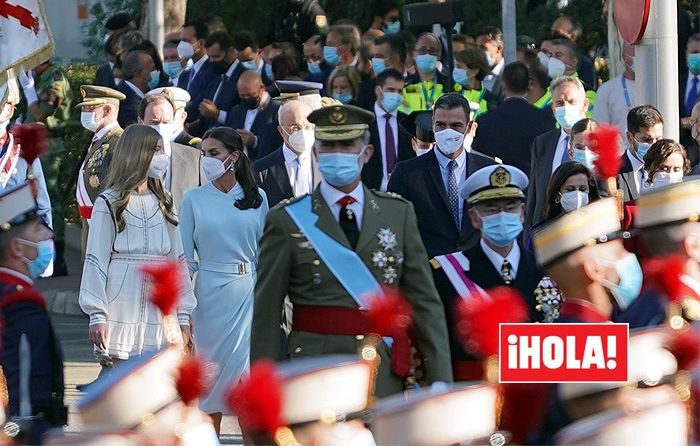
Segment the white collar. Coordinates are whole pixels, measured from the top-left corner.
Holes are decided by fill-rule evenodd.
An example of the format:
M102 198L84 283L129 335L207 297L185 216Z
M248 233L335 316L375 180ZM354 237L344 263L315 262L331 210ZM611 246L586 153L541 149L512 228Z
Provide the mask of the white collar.
M570 135L566 133L564 129L560 129L560 136L558 141L560 142L564 140L566 140L564 139L570 136Z
M240 63L237 58L231 65L225 74L226 77L229 78L233 75L233 73L237 67Z
M629 159L633 169L636 172L643 168L644 164L642 161L638 160L638 159L631 151L628 147L627 151L627 155Z
M449 158L439 150L437 146L435 152L438 162L442 169L448 169L448 164L451 159ZM463 167L466 161L466 150L463 149L461 154L455 159L459 168Z
M380 104L379 101L375 101L374 105L374 109L375 115L377 118L381 117L383 118L385 114L389 113L383 109ZM390 113L389 114L393 116L395 118L397 117L398 109Z
M494 66L494 67L490 73L497 76L501 74L503 70L505 65L505 61L504 57L502 57L500 62Z
M484 253L491 262L496 268L500 272L502 265L505 259L510 263L511 267L516 274L520 260L520 248L516 240L513 243L513 247L505 258L500 254L495 251L481 238L480 241L480 245Z
M110 131L119 124L116 120L107 124L94 135L93 140L96 140L101 139Z
M339 200L347 195L355 199L360 206L364 206L364 191L362 182L360 181L354 190L347 194L339 190L327 183L325 179L321 181L319 186L321 195L327 203L329 207L335 205Z
M208 61L208 56L206 53L205 55L201 57L198 61L194 62L192 69L193 70L197 73L204 63Z
M123 81L134 91L140 96L138 97L144 98L145 96L144 92L139 89L136 85L125 79Z
M264 60L261 58L258 59L257 67L255 71L259 74L261 74L265 64Z
M0 272L2 272L15 277L31 285L35 284L34 283L34 281L29 277L24 274L12 269L5 267L0 267Z

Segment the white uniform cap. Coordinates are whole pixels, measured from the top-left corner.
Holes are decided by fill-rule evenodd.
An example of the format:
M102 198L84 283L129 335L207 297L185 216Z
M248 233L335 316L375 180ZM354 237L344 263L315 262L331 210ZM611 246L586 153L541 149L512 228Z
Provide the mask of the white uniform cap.
M629 338L628 365L629 376L628 382L634 385L641 383L646 386L653 386L665 383L667 378L676 374L678 366L676 359L672 353L665 348L669 340L669 335L664 331L657 329L651 329L631 333ZM559 397L563 400L568 400L578 397L595 394L601 392L622 387L625 384L596 382L589 382L585 383L563 383L558 386Z
M148 92L147 95L151 96L156 95L162 95L164 94L170 97L173 101L175 103L176 109L184 108L191 99L190 94L185 90L181 88L175 87L159 87Z
M0 196L0 230L7 231L13 226L21 224L28 221L37 216L38 209L36 200L33 194L32 188L30 183L26 183L22 185L5 191Z
M636 228L646 228L679 222L697 222L700 218L700 179L691 179L686 181L662 187L651 189L641 194L637 201L638 211L635 221Z
M471 205L487 200L505 198L524 198L524 191L528 185L528 179L525 173L519 169L513 166L502 164L496 164L487 166L478 170L468 177L460 188L460 197L466 200Z
M437 392L426 390L413 393L407 396L399 395L380 401L375 408L375 416L371 427L377 446L392 445L429 445L433 446L450 445L489 437L496 429L496 388L489 384L479 384L463 387L457 387Z

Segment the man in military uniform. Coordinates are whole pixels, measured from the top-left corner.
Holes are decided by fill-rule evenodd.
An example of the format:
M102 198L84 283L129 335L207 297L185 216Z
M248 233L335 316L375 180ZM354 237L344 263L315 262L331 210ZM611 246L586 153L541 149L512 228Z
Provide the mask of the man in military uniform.
M2 324L0 363L7 379L9 394L9 417L19 417L21 426L30 425L30 431L24 434L24 444L39 444L42 433L50 428L63 426L67 421L67 411L63 404L64 384L62 352L51 323L43 297L32 285L53 258L52 232L38 215L38 207L32 191L32 187L29 183L0 195L0 316Z
M35 68L32 73L20 73L19 79L27 104L27 112L24 123L40 122L46 125L50 137L48 158L42 161L47 182L47 186L52 203L52 213L56 246L56 256L53 273L56 276L66 275L67 271L64 257L65 241L65 216L64 209L68 200L67 193L73 178L66 178L73 172L67 172L64 168L64 159L66 152L63 142L63 138L69 118L69 112L72 100L72 94L70 85L60 68L48 60Z
M106 186L112 154L117 142L123 131L117 121L119 102L126 97L120 92L107 87L88 85L82 85L81 90L82 102L76 105L81 108L81 123L86 130L95 133L86 151L78 175L78 180L76 188L76 196L82 223L81 238L81 254L84 258L88 232L88 225L91 217L93 203Z
M147 96L162 95L166 89L171 96L175 106L175 110L173 122L173 130L172 134L174 138L172 141L178 144L185 145L199 149L201 149L201 138L193 136L187 132L184 126L187 118L186 106L191 99L190 94L184 89L176 87L159 87L148 92Z
M268 213L260 246L258 278L256 285L251 344L251 360L271 358L276 360L332 354L350 354L358 351L368 330L368 322L362 308L366 308L367 293L377 292L383 286L400 290L412 305L417 346L424 356L426 382L451 381L449 345L443 308L431 279L425 249L420 239L412 204L398 196L370 190L361 183L361 168L371 157L374 148L369 144L369 124L374 118L373 114L355 106L331 106L314 111L308 118L315 126L315 152L323 178L312 194L282 203ZM392 359L388 354L388 346L382 341L378 347L381 358L377 377L376 394L381 397L403 390L403 378L390 369L390 359L399 360L397 343ZM283 301L288 294L293 306L293 324L284 352L281 348L279 333Z

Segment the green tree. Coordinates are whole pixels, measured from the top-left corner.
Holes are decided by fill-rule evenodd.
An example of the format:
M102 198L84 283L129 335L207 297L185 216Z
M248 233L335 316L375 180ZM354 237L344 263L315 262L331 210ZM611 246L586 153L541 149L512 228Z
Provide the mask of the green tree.
M127 11L136 16L137 23L139 23L138 15L140 14L142 7L146 0L101 0L90 7L90 20L84 24L82 30L85 37L81 42L87 50L91 59L100 58L104 57L103 51L104 43L104 24L109 17L114 14L121 11ZM137 11L139 14L133 14Z

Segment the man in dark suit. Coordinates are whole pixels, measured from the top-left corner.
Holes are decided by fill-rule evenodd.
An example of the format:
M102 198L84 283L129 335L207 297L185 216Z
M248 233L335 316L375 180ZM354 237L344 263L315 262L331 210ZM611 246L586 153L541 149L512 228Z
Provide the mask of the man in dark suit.
M681 125L680 142L685 145L692 144L691 126L693 122L691 118L693 108L700 98L700 34L694 34L687 40L685 55L685 63L680 62L678 64L687 65L687 69L679 73L679 108L681 120Z
M296 198L310 193L320 180L320 175L317 171L317 164L312 157L312 148L314 141L314 134L313 125L308 121L308 117L312 110L309 106L298 100L290 100L281 105L278 112L279 120L278 130L283 140L282 146L266 156L257 160L253 164L253 170L259 177L260 186L266 193L270 209L284 199Z
M303 45L303 55L307 68L308 76L303 80L307 81L320 83L325 86L321 94L326 95L326 83L334 67L325 61L323 57L323 43L320 35L314 35L307 40Z
M526 234L533 225L541 221L547 200L546 193L548 184L552 174L563 162L570 160L568 150L570 146L570 131L574 124L584 117L589 105L584 87L580 80L571 76L561 76L552 82L551 88L552 94L552 110L561 128L549 131L536 137L533 143L531 153L531 166L529 172L529 183L527 195L527 206L525 228Z
M539 135L554 129L554 119L549 111L541 110L529 104L526 98L529 82L529 72L527 66L521 62L514 62L504 68L502 78L502 88L505 98L501 105L494 110L487 113L479 118L479 131L474 140L474 148L482 153L501 158L504 163L514 166L528 174L530 169L530 149L535 138Z
M107 63L98 67L94 78L93 85L108 87L114 89L116 88L115 77L114 79L113 68L117 60L117 51L118 53L117 44L119 34L108 37L104 45L104 51L107 61Z
M478 234L473 227L467 215L467 208L458 195L459 187L469 175L480 168L492 163L490 159L465 150L465 136L471 140L476 132L477 124L473 120L474 114L468 101L458 93L450 93L440 97L435 104L433 114L433 129L435 133L436 147L424 155L399 163L389 181L388 190L399 194L413 203L417 217L419 231L429 257L457 251L471 246L478 238Z
M577 44L583 33L583 28L579 22L570 17L564 16L560 16L552 22L551 31L552 35L559 35L567 38ZM596 79L596 75L593 63L589 57L584 52L579 52L577 56L578 60L576 70L585 86L590 86L591 89L595 90L597 85Z
M190 94L192 99L187 108L188 118L188 122L192 122L199 118L199 105L207 91L208 86L216 76L205 49L205 42L209 33L206 24L202 21L188 22L183 25L180 35L181 41L177 48L179 53L183 58L191 58L193 64L191 68L179 75L177 87L187 90Z
M236 129L240 135L246 148L248 157L253 160L271 153L282 144L282 139L277 129L279 104L272 100L265 87L259 74L253 70L245 70L239 78L237 88L241 99L241 103L233 107L227 115L226 126Z
M618 188L624 192L624 201L636 200L641 192L645 178L644 165L644 157L652 144L663 137L664 124L662 115L656 108L650 105L643 105L631 109L627 116L627 136L628 148L622 158L622 164L618 178Z
M375 39L370 48L370 54L372 58L372 67L375 77L361 81L357 100L358 106L371 111L375 102L375 88L377 84L376 77L385 70L392 69L402 74L402 81L405 70L405 61L407 53L406 43L400 35L394 34L388 34Z
M376 80L374 109L375 119L370 123L371 143L375 149L373 154L368 163L364 165L362 172L362 180L367 187L378 190L386 191L389 180L397 162L415 157L415 152L411 149L411 136L401 129L399 123L405 119L407 115L397 111L402 101L401 93L404 85L402 72L390 69L379 74Z
M503 56L504 43L503 38L503 34L500 29L493 27L487 27L478 32L476 39L476 43L486 55L488 63L491 69L491 73L482 81L486 88L498 97L502 97L502 74L505 64L505 60Z
M123 79L116 88L127 97L121 101L119 109L118 120L119 125L123 128L136 122L138 117L139 105L146 92L150 90L149 84L151 71L155 70L155 66L153 60L146 52L140 51L132 51L127 53L124 58L122 67Z

